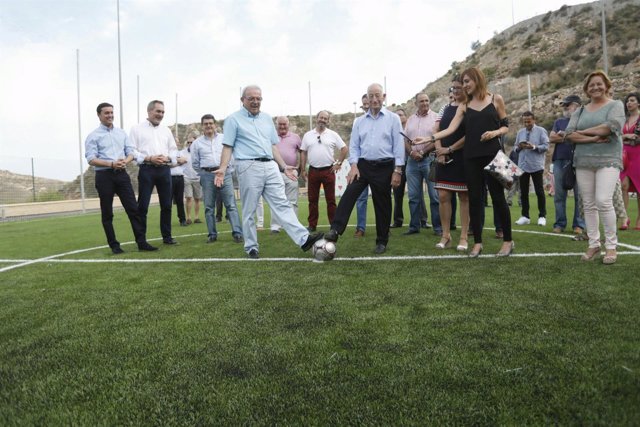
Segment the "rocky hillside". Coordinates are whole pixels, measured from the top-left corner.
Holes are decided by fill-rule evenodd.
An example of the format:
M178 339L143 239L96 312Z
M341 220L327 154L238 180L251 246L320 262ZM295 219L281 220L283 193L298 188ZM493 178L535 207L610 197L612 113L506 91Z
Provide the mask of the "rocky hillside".
M584 99L582 84L585 75L594 70L604 68L602 56L601 1L574 6L562 6L557 10L525 20L496 35L483 45L476 44L474 52L465 59L452 63L451 70L434 82L425 82L425 86L415 91L430 94L433 109L437 111L447 100L447 92L452 76L471 66L479 66L490 80L490 91L500 93L505 99L511 125L506 144L511 144L520 124L520 114L528 109L528 76L531 83L532 109L538 118L538 124L548 129L560 114L559 101L569 94L578 94ZM609 67L609 74L613 81L614 98L622 98L631 91L640 89L640 39L637 32L640 27L640 0L605 0ZM344 140L348 142L354 117L353 113L335 113L332 117L332 128L341 134ZM300 134L309 130L308 116L290 116L292 130ZM190 131L199 130L199 123L178 126L178 133L183 141ZM79 197L79 178L65 187L67 197ZM87 171L85 187L88 191L93 190L93 171ZM400 105L394 105L390 108L404 107L411 114L415 109L411 99ZM131 173L132 180L136 180L135 173Z
M34 179L29 175L23 175L17 174L4 170L0 170L0 204L20 203L35 201L58 200L64 199L61 193L62 188L65 183L62 181L36 177ZM35 194L33 190L35 182Z

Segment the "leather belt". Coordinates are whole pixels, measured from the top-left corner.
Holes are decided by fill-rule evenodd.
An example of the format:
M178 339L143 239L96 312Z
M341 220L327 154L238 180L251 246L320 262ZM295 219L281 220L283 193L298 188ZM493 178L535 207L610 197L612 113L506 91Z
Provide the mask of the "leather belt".
M320 167L315 167L311 166L308 168L318 171L323 171L331 169L334 166L330 165L332 166Z
M202 167L201 169L207 172L214 172L220 169L218 168L220 167Z
M262 157L264 158L259 158L247 159L250 160L264 162L269 162L274 160L270 158L268 158Z
M391 164L389 163L394 163L394 159L392 158L386 158L375 160L369 160L362 158L358 159L362 161L363 161L373 166L385 166Z
M140 165L141 167L144 166L157 168L161 168L170 167L166 164L158 165L151 163L144 163Z

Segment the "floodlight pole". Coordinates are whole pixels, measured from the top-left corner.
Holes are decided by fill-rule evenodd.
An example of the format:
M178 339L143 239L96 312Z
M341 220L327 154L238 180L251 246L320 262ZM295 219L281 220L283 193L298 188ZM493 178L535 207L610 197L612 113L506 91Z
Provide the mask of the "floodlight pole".
M122 82L121 59L121 53L120 30L120 23L119 4L119 0L117 0L117 29L118 51L118 62L119 84L119 93L120 109L119 107L120 113L120 128L124 129L123 117Z
M527 75L528 94L528 101L529 111L532 111L532 104L531 85L530 74Z
M137 123L140 123L140 77L141 76L137 75Z
M178 93L176 93L176 99L175 103L176 107L176 112L175 129L175 137L177 140L178 136Z
M79 54L79 49L76 49L77 69L77 95L78 117L78 151L79 155L80 177L81 204L83 213L87 212L86 211L85 202L85 195L84 176L83 169L84 165L82 153L82 143L81 120L81 115L80 92L80 77Z
M313 129L312 120L312 111L311 92L311 83L309 80L308 84L308 88L309 108L309 130Z
M604 70L607 75L608 73L608 59L607 46L606 31L605 2L606 1L602 0L601 21L602 19L602 36L603 50L603 54Z

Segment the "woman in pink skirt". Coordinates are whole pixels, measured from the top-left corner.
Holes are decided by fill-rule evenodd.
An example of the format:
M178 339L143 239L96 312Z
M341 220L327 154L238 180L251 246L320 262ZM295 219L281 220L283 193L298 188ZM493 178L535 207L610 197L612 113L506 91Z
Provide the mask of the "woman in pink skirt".
M634 92L626 96L624 102L626 117L626 121L622 130L623 152L623 169L620 174L620 178L622 183L622 191L625 209L628 213L629 197L629 193L634 192L638 193L640 190L640 112L639 108L640 94ZM640 213L638 214L635 225L635 230L640 230ZM629 228L630 218L619 229L624 230ZM638 210L640 212L640 197L637 196Z

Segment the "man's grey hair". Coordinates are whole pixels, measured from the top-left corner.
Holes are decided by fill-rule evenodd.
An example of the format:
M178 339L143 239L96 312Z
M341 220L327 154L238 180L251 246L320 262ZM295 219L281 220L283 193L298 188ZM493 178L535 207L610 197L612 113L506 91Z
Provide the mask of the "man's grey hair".
M287 116L278 116L276 119L276 123L283 122L287 124L289 124L289 120Z
M429 95L423 92L420 92L416 94L414 98L415 101L418 101L418 97L422 95L423 95L427 96L427 99L430 100L429 96L428 96Z
M257 85L249 85L243 88L241 97L244 98L245 98L246 92L249 90L256 89L262 92L260 87Z
M321 110L317 113L316 118L318 118L320 114L324 112L328 114L326 115L329 115L329 117L331 117L331 113L329 111L325 110Z
M149 112L153 110L154 109L156 104L160 104L164 106L164 105L163 101L157 100L151 100L147 106L147 112Z

